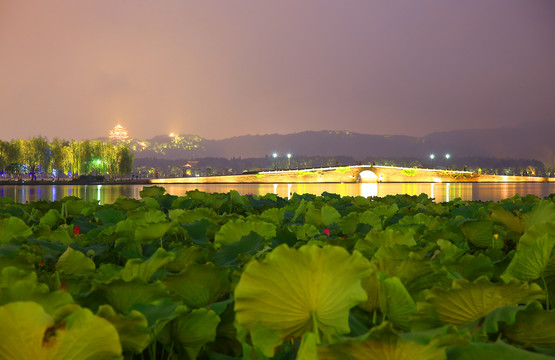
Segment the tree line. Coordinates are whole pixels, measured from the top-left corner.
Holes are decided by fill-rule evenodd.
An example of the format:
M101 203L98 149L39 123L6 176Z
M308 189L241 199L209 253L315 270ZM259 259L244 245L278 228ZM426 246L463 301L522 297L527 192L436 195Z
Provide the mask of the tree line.
M93 140L78 141L74 140L68 141L57 138L50 142L44 137L36 137L28 139L16 139L9 141L0 141L0 172L2 176L21 179L23 175L29 175L35 181L38 175L60 178L60 176L76 178L80 175L95 174L121 175L130 173L133 168L134 155L130 153L129 147L125 144Z

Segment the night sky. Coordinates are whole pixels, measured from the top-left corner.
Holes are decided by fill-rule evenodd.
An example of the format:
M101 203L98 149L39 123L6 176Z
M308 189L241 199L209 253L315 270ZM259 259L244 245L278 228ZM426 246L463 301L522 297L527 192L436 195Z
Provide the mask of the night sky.
M267 1L103 0L87 1L65 0L0 0L0 139L38 136L80 139L105 136L116 123L124 125L135 139L174 132L218 139L247 134L292 133L307 130L343 130L371 134L401 134L419 136L438 131L509 126L529 121L555 120L555 0L485 0L385 1L291 0Z

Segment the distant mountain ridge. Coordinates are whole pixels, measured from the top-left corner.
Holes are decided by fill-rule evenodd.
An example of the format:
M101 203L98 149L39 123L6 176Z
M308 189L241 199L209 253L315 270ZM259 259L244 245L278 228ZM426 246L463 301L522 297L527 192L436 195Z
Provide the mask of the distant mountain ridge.
M432 153L442 157L445 153L460 157L473 156L538 160L549 166L553 166L555 155L555 121L551 122L536 122L517 126L491 129L472 129L433 133L423 137L416 137L401 135L379 135L363 134L346 131L307 131L291 134L246 135L217 140L207 140L194 135L180 135L179 141L162 135L144 141L150 145L145 149L135 146L131 146L137 158L155 157L170 159L189 159L203 157L245 158L270 156L276 151L281 157L288 153L309 156L350 156L359 161L369 156L376 157L403 157L426 158Z

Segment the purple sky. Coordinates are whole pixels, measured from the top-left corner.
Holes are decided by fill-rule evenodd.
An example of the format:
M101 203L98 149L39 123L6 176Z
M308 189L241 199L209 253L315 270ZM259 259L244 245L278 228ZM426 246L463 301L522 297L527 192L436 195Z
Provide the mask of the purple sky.
M172 131L215 139L247 134L290 133L306 130L342 130L374 134L403 134L419 136L452 129L508 126L530 121L555 119L555 0L490 0L382 1L294 0L264 1L104 0L86 1L64 0L0 0L0 140L38 135L77 139L103 137L118 122L126 127L133 138L147 138Z

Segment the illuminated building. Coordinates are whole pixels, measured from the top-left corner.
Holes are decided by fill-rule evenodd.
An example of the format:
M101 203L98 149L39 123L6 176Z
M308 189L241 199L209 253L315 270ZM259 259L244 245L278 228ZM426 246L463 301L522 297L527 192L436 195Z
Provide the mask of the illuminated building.
M109 133L109 138L112 140L124 140L128 139L128 132L124 127L119 124L117 124Z

